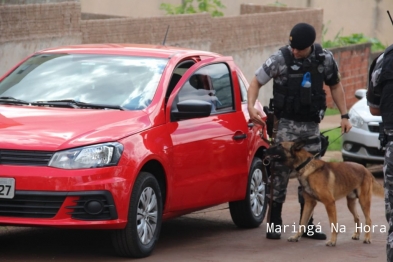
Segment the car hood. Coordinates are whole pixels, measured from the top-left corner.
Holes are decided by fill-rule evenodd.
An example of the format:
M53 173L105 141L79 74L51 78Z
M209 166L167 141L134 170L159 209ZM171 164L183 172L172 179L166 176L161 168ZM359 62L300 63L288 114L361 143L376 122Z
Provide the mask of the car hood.
M53 151L85 145L103 142L111 142L145 129L152 125L146 113L142 111L97 110L81 109L55 108L38 107L16 106L0 106L0 149L41 150Z
M352 106L351 110L355 110L358 115L362 117L365 122L381 122L382 120L381 116L374 116L370 114L369 108L367 104L367 100L365 97L361 99Z

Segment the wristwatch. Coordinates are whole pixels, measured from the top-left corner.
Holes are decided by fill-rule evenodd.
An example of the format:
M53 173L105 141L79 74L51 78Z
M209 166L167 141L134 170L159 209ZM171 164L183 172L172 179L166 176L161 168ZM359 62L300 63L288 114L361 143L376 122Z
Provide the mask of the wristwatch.
M346 119L350 119L349 115L347 114L349 113L341 115L341 119L346 118Z

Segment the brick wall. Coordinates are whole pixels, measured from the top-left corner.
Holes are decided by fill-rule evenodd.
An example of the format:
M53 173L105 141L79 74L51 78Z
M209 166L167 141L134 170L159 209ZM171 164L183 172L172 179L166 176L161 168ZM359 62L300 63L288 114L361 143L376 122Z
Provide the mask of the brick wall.
M212 17L208 14L197 14L193 15L184 15L144 18L121 18L81 20L82 43L106 43L110 42L117 43L133 43L156 44L162 44L168 27L169 26L166 45L181 45L187 47L194 47L196 43L206 43L210 41Z
M52 37L62 37L72 35L80 35L80 19L81 15L80 8L80 4L73 2L63 2L59 3L37 4L5 5L0 5L0 43L15 41L19 41Z
M340 71L341 77L341 82L345 90L347 107L350 108L354 103L358 101L354 94L357 89L367 88L369 62L369 58L371 54L371 43L367 43L363 44L358 44L340 48L334 48L329 50L331 50L338 65ZM331 97L330 91L327 91L327 106L334 109L335 105ZM326 85L324 90L330 90Z
M81 18L82 20L97 19L102 19L119 18L124 18L124 16L107 15L103 14L84 13L81 14Z
M246 14L265 13L275 12L279 12L293 10L302 10L302 8L290 7L284 7L272 6L262 5L246 4L242 4L241 6L240 13L241 15Z
M255 48L261 46L274 46L278 47L287 44L289 33L293 25L301 21L309 23L315 26L317 33L317 40L321 39L323 11L320 9L306 9L299 11L293 11L291 8L289 11L281 12L258 13L247 15L242 15L234 17L221 17L212 19L212 50L221 52L241 50L249 48Z

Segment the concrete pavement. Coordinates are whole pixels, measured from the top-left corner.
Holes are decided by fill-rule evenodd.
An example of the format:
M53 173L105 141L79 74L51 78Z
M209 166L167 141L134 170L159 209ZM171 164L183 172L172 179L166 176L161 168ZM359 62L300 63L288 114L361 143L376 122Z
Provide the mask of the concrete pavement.
M320 125L320 129L323 130L329 129L337 127L339 127L341 122L341 116L339 115L332 115L330 116L325 116L323 120L321 121Z

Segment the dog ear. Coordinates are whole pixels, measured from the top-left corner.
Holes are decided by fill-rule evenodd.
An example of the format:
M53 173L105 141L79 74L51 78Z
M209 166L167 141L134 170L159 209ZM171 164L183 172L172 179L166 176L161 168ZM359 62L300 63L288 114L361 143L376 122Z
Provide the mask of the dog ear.
M290 152L292 156L295 156L297 151L299 151L305 146L305 142L302 140L297 140L297 142L296 140L292 146L291 145Z
M306 145L306 141L304 139L300 139L295 141L294 142L294 143L292 147L290 148L295 151L299 151Z

